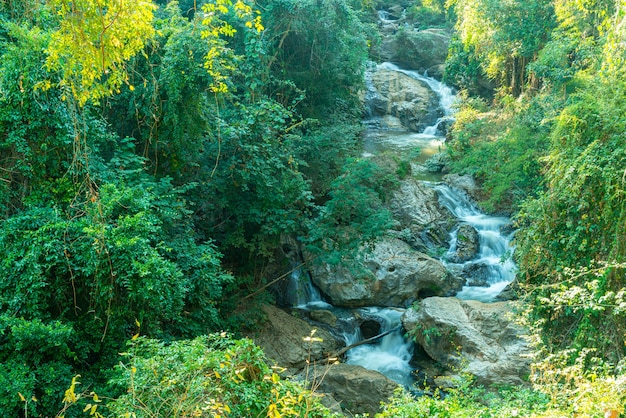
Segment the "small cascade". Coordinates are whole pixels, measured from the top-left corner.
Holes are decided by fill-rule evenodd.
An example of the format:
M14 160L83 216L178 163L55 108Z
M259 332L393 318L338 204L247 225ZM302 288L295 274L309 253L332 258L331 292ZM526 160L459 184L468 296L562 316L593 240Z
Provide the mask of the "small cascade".
M378 16L379 20L381 23L383 25L391 23L395 23L398 19L394 19L388 11L382 9L377 11Z
M413 343L404 337L401 322L402 311L390 308L376 308L372 307L360 309L359 312L363 317L375 319L381 323L380 333L395 330L382 337L378 342L370 344L364 344L351 349L347 353L347 364L358 365L369 369L378 371L398 383L408 387L414 382L412 375L413 369L409 364L413 354ZM346 345L353 344L363 339L358 327L352 335L346 335Z
M365 117L364 122L371 127L377 127L379 118L376 117L374 112L373 105L375 99L378 94L377 90L373 83L372 78L372 74L371 67L368 67L368 69L365 73L364 82L365 80L365 87L366 87L364 99L365 109Z
M312 282L308 272L297 266L294 266L289 277L289 282L285 293L290 297L291 306L305 309L308 307L327 307L329 305L323 301L319 290Z
M443 116L437 119L434 125L426 127L422 133L423 136L434 137L445 136L445 132L442 132L441 125L450 123L454 121L454 105L456 101L456 96L451 88L445 84L433 78L413 70L405 70L390 62L385 62L380 64L380 68L398 72L420 81L428 85L431 90L436 93L439 98L439 106Z
M510 223L508 218L502 217L495 217L483 214L477 209L466 195L444 184L438 184L433 187L439 194L440 203L449 210L462 222L470 225L475 228L479 236L479 252L475 258L464 263L445 263L452 267L457 266L460 270L477 269L485 281L486 286L465 286L463 290L456 295L459 299L467 299L491 302L514 279L516 268L512 258L513 249L511 245L514 233L504 234L503 230ZM457 241L457 229L451 233L451 245L447 256L455 254Z
M399 72L424 83L438 95L439 101L438 106L442 115L432 126L427 126L422 133L385 129L381 129L381 117L376 117L374 109L374 102L379 94L372 82L372 74L371 67L365 74L366 89L365 94L365 114L364 122L368 127L364 139L364 157L370 157L386 150L402 151L420 149L420 157L415 160L416 164L423 163L434 154L441 152L445 142L445 131L447 127L454 119L454 105L456 97L452 89L434 78L423 75L416 71L405 70L390 62L385 62L376 66L376 68Z
M452 88L434 78L421 74L417 71L403 69L392 63L388 62L380 63L380 68L402 73L410 77L425 83L429 86L431 90L437 94L439 98L439 104L444 116L452 116L454 112L454 108L453 107L456 101L456 96L453 92Z

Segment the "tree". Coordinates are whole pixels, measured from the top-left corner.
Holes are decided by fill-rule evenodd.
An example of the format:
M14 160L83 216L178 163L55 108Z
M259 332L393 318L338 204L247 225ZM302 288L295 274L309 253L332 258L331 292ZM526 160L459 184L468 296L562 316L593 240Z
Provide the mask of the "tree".
M551 2L533 0L521 2L513 1L471 0L457 0L452 3L457 17L456 27L463 52L479 61L483 72L499 86L503 87L510 93L516 96L523 92L527 81L527 65L535 59L537 54L545 44L551 31L555 24L554 8ZM448 77L455 77L449 73Z

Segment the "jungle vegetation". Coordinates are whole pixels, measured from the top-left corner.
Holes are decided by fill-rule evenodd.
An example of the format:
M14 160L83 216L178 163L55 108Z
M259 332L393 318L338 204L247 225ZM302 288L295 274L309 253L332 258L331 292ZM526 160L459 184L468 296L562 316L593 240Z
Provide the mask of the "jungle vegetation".
M374 18L376 7L402 2L412 16L450 29L453 35L444 78L464 97L448 142L455 171L471 173L483 184L485 209L513 213L518 226L516 254L520 297L527 309L521 315L533 332L538 355L531 382L534 389L504 392L496 397L466 385L444 398L415 398L403 393L383 409L382 416L600 416L624 413L626 308L626 3L622 0L418 0L405 2L342 0L140 0L4 0L0 4L0 403L2 416L248 416L332 416L305 387L282 379L267 366L259 349L235 333L258 320L255 305L273 298L265 289L282 235L296 236L313 254L335 263L358 256L360 246L387 230L391 219L383 203L396 182L392 172L360 158L360 100L365 62L378 39Z

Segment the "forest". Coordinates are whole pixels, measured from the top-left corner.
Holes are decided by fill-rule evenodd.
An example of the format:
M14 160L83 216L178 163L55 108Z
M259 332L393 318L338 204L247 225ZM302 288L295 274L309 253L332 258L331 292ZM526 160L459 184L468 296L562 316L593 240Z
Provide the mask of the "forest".
M335 416L306 383L290 380L271 367L260 348L242 336L263 321L262 306L279 298L271 285L288 269L278 254L288 236L298 241L312 262L338 266L357 259L394 225L387 204L403 175L400 168L362 157L364 74L369 61L380 61L381 38L377 10L400 6L409 19L451 34L442 80L459 92L455 121L447 133L446 151L451 172L471 175L481 185L480 207L487 212L512 216L515 226L516 290L521 307L516 314L529 331L534 352L532 370L524 387L482 388L468 379L444 394L435 389L426 397L399 390L380 410L379 417L624 416L626 397L626 0L73 0L0 0L0 415L10 417Z

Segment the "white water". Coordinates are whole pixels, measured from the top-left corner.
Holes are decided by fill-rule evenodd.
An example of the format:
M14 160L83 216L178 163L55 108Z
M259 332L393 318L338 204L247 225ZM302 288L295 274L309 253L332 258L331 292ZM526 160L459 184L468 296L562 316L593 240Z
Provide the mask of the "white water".
M348 364L359 365L369 369L379 371L391 379L405 386L410 386L414 382L413 371L410 361L413 355L413 342L405 338L401 323L402 310L372 307L359 310L359 316L370 319L374 319L381 324L381 333L398 328L374 343L361 345L349 350L346 354ZM400 72L424 83L434 91L439 98L439 106L443 116L437 120L435 124L426 128L422 133L408 132L403 132L375 129L377 123L369 123L370 128L365 140L365 151L364 156L369 156L379 151L382 142L384 148L391 148L404 153L416 148L420 149L420 164L427 158L440 151L444 145L445 139L438 127L444 122L453 120L453 108L456 98L451 88L435 79L411 70L404 70L393 64L387 62L378 65L378 69L384 69ZM343 334L347 345L353 344L363 339L358 326L351 333ZM366 79L366 101L376 96L376 90L370 79ZM390 22L387 15L381 15L380 19L384 22ZM367 116L373 118L371 110Z
M501 232L501 228L508 224L508 219L488 216L481 213L469 200L466 196L443 184L432 185L439 192L441 203L451 211L461 222L470 224L478 231L480 239L480 249L476 259L456 266L461 267L469 263L484 264L484 271L488 272L486 279L488 286L478 287L465 287L456 297L486 301L492 301L513 278L515 273L515 267L509 254L512 235L504 236ZM398 328L375 343L361 345L350 350L346 354L348 364L358 365L380 372L399 383L409 387L413 382L413 369L410 364L413 353L413 342L404 338L401 322L402 311L391 308L370 307L358 310L358 317L377 320L381 325L381 333ZM365 157L368 153L368 141L379 141L403 153L412 148L419 148L425 155L440 151L445 141L439 129L443 122L453 120L453 106L456 99L451 89L435 79L414 71L402 69L391 63L382 63L379 67L400 72L425 83L439 96L441 109L443 116L433 125L426 128L423 133L395 132L370 128L365 141ZM332 307L323 301L317 289L312 284L308 275L297 270L292 273L293 291L299 296L294 305L307 309L327 309ZM347 346L363 339L359 328L352 325L343 334ZM451 233L450 254L456 250L456 230ZM373 97L376 92L372 84L366 80L368 91L365 98ZM371 153L377 152L378 147L371 146Z
M466 195L444 184L438 184L433 187L439 194L439 202L454 214L461 222L469 224L477 230L479 237L479 252L475 258L465 263L456 263L458 267L463 268L470 265L480 266L485 273L486 286L466 286L455 296L461 299L468 299L489 302L493 301L504 288L514 279L516 268L512 258L512 245L513 233L507 234L502 233L503 228L509 224L509 218L488 216L480 212L471 202ZM451 245L447 255L453 254L456 250L456 237L457 229L451 233ZM455 263L445 263L453 266Z
M432 125L425 128L422 132L395 131L375 129L380 119L373 116L370 106L366 107L368 113L366 123L371 127L366 131L364 156L369 157L381 150L389 148L402 151L418 148L428 157L440 151L444 147L445 137L441 129L442 125L454 121L454 105L456 101L456 96L450 87L431 77L412 70L405 70L390 62L385 62L377 65L377 69L384 69L399 72L426 84L439 97L439 109L443 115ZM370 77L366 77L366 92L365 99L367 105L377 93Z
M313 285L308 272L304 271L299 267L293 270L290 275L286 293L290 299L291 306L303 309L318 307L316 308L325 308L331 305L323 301L319 289Z
M445 116L451 116L453 113L453 107L456 101L456 96L451 88L443 83L433 78L413 70L409 70L403 69L392 63L388 62L380 63L378 68L399 72L404 74L410 77L425 83L429 86L431 90L437 94L439 98L439 105Z
M401 326L402 311L391 308L371 308L359 309L360 316L374 318L381 323L381 333L395 329L397 330L388 334L375 343L357 346L347 352L347 364L359 365L368 369L378 371L396 382L409 387L413 383L412 368L409 363L413 354L413 343L405 338ZM353 335L346 335L346 345L352 344L362 340L358 327Z

